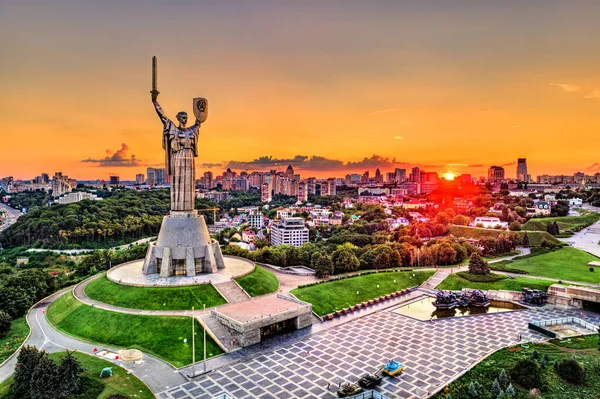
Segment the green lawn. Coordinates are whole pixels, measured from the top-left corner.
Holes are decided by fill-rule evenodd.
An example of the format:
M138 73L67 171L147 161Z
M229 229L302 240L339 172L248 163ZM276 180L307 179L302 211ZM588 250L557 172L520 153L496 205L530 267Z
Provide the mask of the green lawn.
M558 346L573 349L596 349L600 348L599 341L599 337L597 333L592 335L583 336L579 337L570 337L570 339L561 340L557 339L550 341L554 344Z
M548 366L541 371L548 388L541 396L545 399L597 399L600 391L600 357L594 346L578 351L571 350L565 351L560 347L550 344L529 344L529 348L523 348L519 346L498 351L477 365L463 376L449 385L448 393L443 392L435 395L433 399L446 399L448 394L455 398L472 398L468 393L468 387L471 382L476 381L482 386L482 390L476 398L481 399L497 399L491 390L492 385L502 369L506 371L510 379L510 371L517 360L529 358L535 349L540 355L540 359L544 354L548 354ZM562 380L555 371L552 365L554 361L574 356L587 372L583 385L573 385ZM513 387L516 393L515 399L522 399L531 398L528 390L521 387L513 382Z
M420 285L433 275L434 271L417 271L413 272L392 272L376 273L337 280L302 288L297 288L291 291L298 299L311 303L316 314L323 315L366 301L406 288Z
M82 376L84 379L84 386L88 388L86 391L89 395L94 394L99 399L104 399L113 394L119 394L130 398L149 399L153 399L154 396L147 386L134 376L121 367L97 357L75 352L74 356L79 360L86 371ZM13 398L9 391L13 378L11 377L0 385L0 398L5 399ZM110 378L99 378L100 371L106 367L112 368L113 374ZM67 353L64 352L50 354L49 357L56 362Z
M521 291L523 287L547 291L548 287L557 282L546 280L542 280L533 278L521 277L520 276L513 279L497 275L495 275L502 279L492 282L475 282L464 278L456 274L451 274L442 281L436 288L443 290L460 290L463 288L486 290L498 290Z
M0 363L6 360L23 342L26 338L29 333L29 327L26 321L25 316L17 319L13 320L11 329L6 336L0 336Z
M505 230L486 229L473 227L464 226L448 225L449 233L456 237L461 237L479 240L484 237L496 237L503 233L508 232ZM540 246L543 239L555 244L561 244L563 243L545 231L545 228L544 231L527 231L531 246ZM523 231L519 231L518 233L522 238L525 232Z
M592 212L587 213L579 216L555 217L549 218L532 218L522 225L522 230L546 231L547 225L556 221L559 227L560 231L569 230L577 231L594 223L600 220L600 213Z
M192 339L192 319L188 317L166 317L134 315L111 312L85 305L75 299L70 292L57 299L48 309L47 314L48 321L61 331L87 341L119 347L136 348L155 355L171 363L177 368L192 363ZM207 357L211 357L222 353L221 349L211 338L207 336ZM196 321L196 342L202 342L202 328ZM196 348L196 358L200 360L203 356L203 346L198 344Z
M240 286L252 297L268 294L277 291L279 287L279 282L276 276L269 271L257 265L253 272L245 276L235 279Z
M205 303L208 308L227 303L211 284L182 287L164 287L156 288L150 287L146 288L120 285L107 279L105 273L91 282L85 288L86 295L92 299L105 303L126 308L150 310L187 310L192 308L201 309Z
M600 259L586 252L570 247L565 247L535 256L522 259L516 259L505 265L511 268L522 270L533 276L541 276L554 278L564 280L578 281L592 283L600 283L600 270L590 272L587 264L592 261L599 261Z

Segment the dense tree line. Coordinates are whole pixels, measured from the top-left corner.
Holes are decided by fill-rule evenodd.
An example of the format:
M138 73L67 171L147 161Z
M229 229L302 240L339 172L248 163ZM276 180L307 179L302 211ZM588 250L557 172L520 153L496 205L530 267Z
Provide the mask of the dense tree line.
M0 234L0 244L6 248L21 246L33 246L51 248L61 248L72 247L95 248L107 247L121 244L158 233L163 216L169 212L169 190L150 190L146 191L120 190L100 201L86 200L71 204L35 208L22 217L12 226Z

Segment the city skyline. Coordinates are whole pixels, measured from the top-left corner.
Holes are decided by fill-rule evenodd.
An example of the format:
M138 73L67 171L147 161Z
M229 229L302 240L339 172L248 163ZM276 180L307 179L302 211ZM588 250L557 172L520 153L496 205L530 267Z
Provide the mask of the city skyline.
M54 1L22 6L6 3L2 7L0 33L12 40L0 42L6 60L0 79L5 92L1 99L0 121L7 132L19 132L0 147L0 175L29 180L40 173L60 171L77 179L107 179L111 172L131 181L148 167L162 167L161 131L150 101L150 57L158 55L160 100L169 118L181 110L191 113L191 98L204 95L211 104L211 116L201 130L197 174L210 170L217 174L234 165L249 165L248 171L271 168L253 161L268 156L281 160L281 169L298 156L315 157L293 166L304 176L338 176L380 168L382 172L415 165L434 172L485 176L490 165L504 166L509 177L515 174L517 158L527 157L530 175L599 172L597 141L600 76L594 71L598 61L594 40L600 31L593 21L600 4L579 1L579 7L549 2L514 3L509 7L464 1L445 6L429 2L369 5L357 1L279 5L263 1L192 5L177 1L168 6L158 3L137 7L138 3L93 5ZM24 150L32 154L30 163L20 162ZM160 22L165 18L178 27L177 32ZM562 141L572 148L563 152Z

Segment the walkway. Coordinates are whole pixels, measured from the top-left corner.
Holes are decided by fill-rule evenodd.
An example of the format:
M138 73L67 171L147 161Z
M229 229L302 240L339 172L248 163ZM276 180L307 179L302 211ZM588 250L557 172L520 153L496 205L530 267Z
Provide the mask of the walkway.
M434 290L449 274L450 273L446 270L442 270L438 271L433 275L426 281L421 285L421 288L428 290Z
M93 355L93 348L105 349L116 352L124 348L118 348L97 344L96 345L84 342L66 335L53 328L46 319L45 312L48 306L59 297L65 294L69 291L65 290L55 294L31 310L27 316L27 321L31 327L32 333L26 344L35 346L39 349L43 349L50 353L63 351L67 349ZM166 387L171 387L183 384L187 380L169 364L153 356L144 353L143 361L133 368L132 364L115 361L114 363L126 369L146 383L153 392L163 391ZM0 381L3 381L13 373L17 358L15 355L4 366L0 367Z
M528 329L527 325L529 321L566 316L581 313L561 310L523 310L511 312L438 320L433 323L415 320L389 311L382 311L300 339L285 338L273 345L269 352L264 345L255 351L240 350L231 355L240 360L220 368L181 386L166 390L158 395L158 399L212 398L221 393L226 393L235 398L336 398L335 392L327 390L328 382L356 381L361 374L375 371L392 358L402 361L407 367L400 378L385 378L378 389L389 398L422 398L442 387L465 370L472 367L488 354L500 348L516 344L520 333L527 341L544 339L544 337ZM589 322L600 322L598 315L588 314Z
M600 220L594 224L576 233L572 236L567 238L560 238L560 240L567 243L571 246L578 249L588 252L596 256L600 257Z
M214 288L226 299L228 303L235 303L245 301L249 299L249 297L240 287L236 282L232 281L228 281L215 284L213 284Z

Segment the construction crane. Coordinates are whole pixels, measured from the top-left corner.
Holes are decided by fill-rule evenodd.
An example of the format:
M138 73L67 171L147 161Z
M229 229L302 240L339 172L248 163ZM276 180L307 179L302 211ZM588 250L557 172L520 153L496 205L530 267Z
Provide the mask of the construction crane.
M219 209L220 211L220 208L216 207L212 207L214 208L206 208L198 209L198 211L213 211L213 225L217 224L216 223L216 214Z

